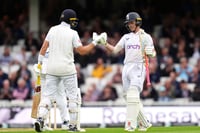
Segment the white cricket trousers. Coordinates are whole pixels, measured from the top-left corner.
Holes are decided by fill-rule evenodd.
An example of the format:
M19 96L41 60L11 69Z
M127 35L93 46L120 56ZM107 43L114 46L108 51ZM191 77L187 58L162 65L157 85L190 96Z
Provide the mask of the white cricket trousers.
M122 74L122 78L123 88L125 92L131 87L134 86L138 87L140 92L143 90L143 85L145 78L146 70L145 72L145 67L144 63L127 63L129 64L125 64L123 68Z
M76 74L64 76L56 76L48 75L47 73L46 78L46 84L44 88L42 97L41 98L40 107L46 107L39 110L39 117L43 117L44 118L47 112L47 109L49 109L53 101L57 101L57 98L55 97L59 96L56 94L61 91L58 89L63 89L65 90L61 92L65 92L67 93L67 97L72 100L76 100L77 99L78 89L77 76ZM66 107L67 105L67 103L65 102L61 103L58 103ZM63 87L62 88L58 88L60 87L59 85L61 81L63 83ZM64 101L66 101L65 99ZM66 106L64 105L66 104Z

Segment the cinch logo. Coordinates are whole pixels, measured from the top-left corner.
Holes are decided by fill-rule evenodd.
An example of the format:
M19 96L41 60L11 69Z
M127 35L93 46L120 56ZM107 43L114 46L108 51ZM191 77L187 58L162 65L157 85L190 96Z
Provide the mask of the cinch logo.
M127 45L127 49L140 49L140 45L136 44L137 45Z

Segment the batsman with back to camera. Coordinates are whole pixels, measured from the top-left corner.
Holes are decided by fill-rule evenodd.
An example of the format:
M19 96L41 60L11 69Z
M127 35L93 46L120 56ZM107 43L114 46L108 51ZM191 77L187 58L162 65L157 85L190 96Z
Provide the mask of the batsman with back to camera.
M73 30L72 27L77 27L78 21L75 10L70 9L65 9L61 14L60 18L61 24L51 27L47 34L39 53L38 60L38 68L40 68L43 61L44 55L49 47L49 55L47 63L46 81L45 85L48 90L44 92L44 96L41 99L38 112L38 116L37 120L34 125L37 132L41 132L44 125L44 120L49 108L51 105L51 101L55 101L56 97L56 93L58 88L59 83L62 82L66 93L67 92L70 121L69 131L75 132L80 130L78 126L79 116L78 111L80 107L78 99L79 95L78 96L79 90L77 80L77 76L74 61L74 48L80 55L84 55L90 52L96 45L101 44L106 44L106 38L104 33L94 39L89 45L83 46L78 35L77 31Z
M150 35L146 33L143 29L140 28L142 24L142 19L137 12L131 12L126 15L125 25L129 31L130 33L123 35L123 36L118 43L114 46L113 46L108 43L106 43L105 47L107 49L115 54L119 52L120 50L124 49L125 51L124 68L123 66L122 76L123 90L124 88L126 103L126 115L125 130L130 132L134 132L138 125L138 130L142 131L146 131L148 128L152 126L152 125L147 119L144 114L143 109L143 105L140 100L140 92L142 91L146 73L145 70L145 62L146 56L149 57L155 57L156 55L155 49L153 43L153 41Z
M57 94L56 99L53 101L51 101L52 105L54 102L57 102L56 103L60 111L61 118L63 123L62 122L61 128L66 130L68 129L69 119L69 115L67 105L66 94L63 89L61 84L60 84L56 92ZM34 72L37 74L35 75L39 75L40 73L41 79L41 97L42 97L46 96L43 94L49 90L47 89L49 88L45 87L46 79L47 64L49 52L49 50L48 48L43 59L41 70L41 74L40 71L37 66L39 64L34 64L34 68L33 66ZM46 122L44 121L43 129L41 130L46 131L52 131L53 129L47 126ZM50 105L49 110L50 112L51 107ZM45 117L47 117L46 115Z

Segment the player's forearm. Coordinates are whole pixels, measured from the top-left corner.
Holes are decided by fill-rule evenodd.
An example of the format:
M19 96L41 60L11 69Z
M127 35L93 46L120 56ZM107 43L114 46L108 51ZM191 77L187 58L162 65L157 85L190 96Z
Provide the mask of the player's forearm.
M111 44L107 43L106 48L111 52L114 54L117 54L120 50L121 52L122 47L120 45L112 46Z
M44 56L48 47L49 47L49 42L45 40L43 43L43 44L40 50L39 54Z
M93 43L91 43L85 46L78 47L77 50L80 55L85 55L89 53L95 46Z
M113 52L114 50L114 46L110 45L112 44L107 43L105 47L106 47L106 48L109 52Z

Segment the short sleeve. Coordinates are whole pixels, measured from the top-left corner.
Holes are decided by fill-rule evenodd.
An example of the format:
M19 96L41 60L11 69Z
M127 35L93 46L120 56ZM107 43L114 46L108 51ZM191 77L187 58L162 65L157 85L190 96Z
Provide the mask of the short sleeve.
M125 35L123 36L122 37L117 44L117 46L121 46L119 47L124 48L125 46Z
M74 34L72 42L73 40L73 46L76 48L80 46L82 46L82 44L79 36L77 32L75 30Z
M153 41L152 37L148 34L145 35L144 44L146 46L155 46L153 45Z
M50 41L51 36L52 32L52 28L51 27L47 34L45 39L46 41Z

